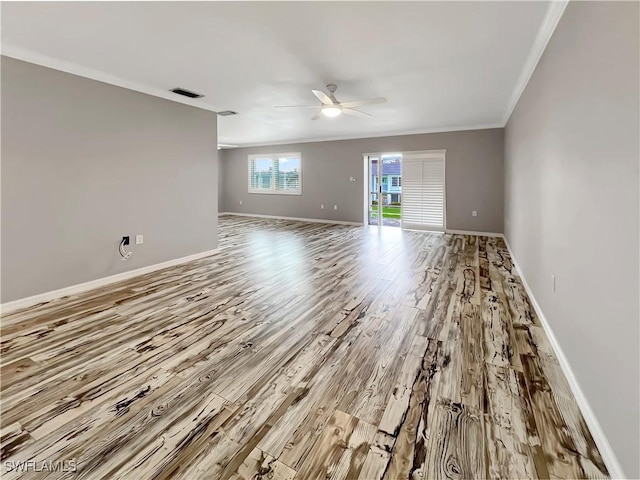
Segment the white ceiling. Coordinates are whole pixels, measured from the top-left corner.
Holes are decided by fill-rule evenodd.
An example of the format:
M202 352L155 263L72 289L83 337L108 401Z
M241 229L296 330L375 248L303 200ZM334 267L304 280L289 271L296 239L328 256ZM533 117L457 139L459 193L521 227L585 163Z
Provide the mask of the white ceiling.
M2 2L2 52L7 55L217 111L230 108L241 114L234 117L219 117L219 143L243 145L464 129L503 126L555 26L552 16L553 2L482 2L18 2ZM310 89L323 89L327 83L338 83L337 98L341 101L386 96L389 103L361 108L375 116L370 119L347 117L311 119L313 111L276 110L273 105L310 104L317 102ZM177 86L205 94L203 99L187 100L166 91Z

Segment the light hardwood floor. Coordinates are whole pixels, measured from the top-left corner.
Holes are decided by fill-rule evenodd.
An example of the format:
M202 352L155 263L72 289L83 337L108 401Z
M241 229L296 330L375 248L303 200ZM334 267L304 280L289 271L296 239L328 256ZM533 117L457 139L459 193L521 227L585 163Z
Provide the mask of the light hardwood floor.
M2 318L2 460L77 461L78 472L18 475L3 462L4 478L213 479L268 479L603 478L608 474L501 238L404 232L393 228L339 226L227 216L220 218L220 252L213 256L10 314Z

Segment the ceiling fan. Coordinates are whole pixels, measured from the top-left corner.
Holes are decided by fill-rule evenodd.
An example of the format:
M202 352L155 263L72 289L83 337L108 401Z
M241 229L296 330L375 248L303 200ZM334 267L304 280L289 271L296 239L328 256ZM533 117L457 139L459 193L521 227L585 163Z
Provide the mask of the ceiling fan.
M373 116L354 108L372 104L385 103L387 99L382 97L345 102L338 102L334 94L337 88L336 84L330 84L326 86L328 94L318 90L312 90L312 93L322 102L321 105L276 106L275 108L304 108L321 109L311 119L316 120L323 115L327 117L336 117L344 113L351 116L365 118Z

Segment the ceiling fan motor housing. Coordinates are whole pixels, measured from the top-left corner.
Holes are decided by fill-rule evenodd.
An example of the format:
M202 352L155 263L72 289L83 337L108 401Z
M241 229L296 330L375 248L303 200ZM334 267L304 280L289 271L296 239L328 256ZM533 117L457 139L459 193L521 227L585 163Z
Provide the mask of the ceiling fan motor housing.
M336 99L334 95L334 94L337 89L337 85L333 84L329 84L327 85L326 86L328 93L329 91L329 96L334 103L339 103Z

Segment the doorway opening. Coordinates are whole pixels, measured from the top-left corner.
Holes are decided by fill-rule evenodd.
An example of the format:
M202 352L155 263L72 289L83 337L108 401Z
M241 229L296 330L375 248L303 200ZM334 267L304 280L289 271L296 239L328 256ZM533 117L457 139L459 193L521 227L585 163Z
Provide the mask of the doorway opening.
M389 154L367 155L367 174L368 184L367 221L369 225L400 227L402 212L402 155L398 153L387 153Z

